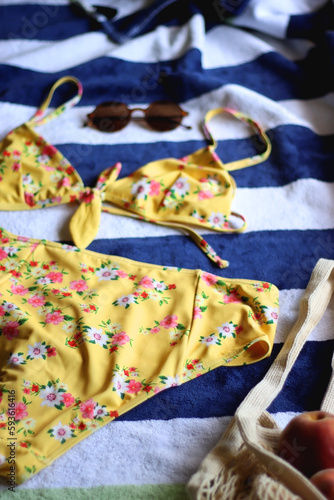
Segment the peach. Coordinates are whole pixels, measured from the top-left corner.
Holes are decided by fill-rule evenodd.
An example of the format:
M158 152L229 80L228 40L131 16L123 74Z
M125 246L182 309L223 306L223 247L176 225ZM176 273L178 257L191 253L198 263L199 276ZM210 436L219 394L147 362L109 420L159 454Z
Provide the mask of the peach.
M334 415L325 411L318 410L303 413L293 418L289 423L282 431L279 439L278 448L278 452L279 456L287 461L305 475L310 477L320 470L327 469L334 469Z
M319 471L313 475L310 479L313 485L317 487L322 494L329 500L334 500L334 468L330 468L332 469L327 469Z

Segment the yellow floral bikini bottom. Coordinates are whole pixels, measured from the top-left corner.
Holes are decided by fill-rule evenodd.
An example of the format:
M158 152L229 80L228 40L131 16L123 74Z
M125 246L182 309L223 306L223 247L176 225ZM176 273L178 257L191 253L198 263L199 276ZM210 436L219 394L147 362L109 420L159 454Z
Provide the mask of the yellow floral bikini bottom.
M271 355L278 314L278 289L270 283L247 280L226 279L203 271L162 267L79 249L72 246L15 236L0 229L0 472L5 479L14 475L17 483L21 483L40 470L51 464L53 460L94 431L162 390L184 383L221 365L231 366L252 363Z

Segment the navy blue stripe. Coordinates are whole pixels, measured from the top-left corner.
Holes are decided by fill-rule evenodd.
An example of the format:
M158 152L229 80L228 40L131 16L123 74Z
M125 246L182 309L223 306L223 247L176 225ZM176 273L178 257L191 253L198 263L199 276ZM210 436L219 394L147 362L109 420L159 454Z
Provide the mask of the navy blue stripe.
M126 257L131 259L155 264L189 268L194 269L199 268L223 277L251 279L272 282L280 289L305 288L316 262L321 258L334 259L334 230L295 230L281 231L262 231L239 234L215 234L205 235L205 239L209 242L219 255L230 262L230 267L221 270L211 262L188 236L166 236L162 238L153 237L95 240L88 248L98 252ZM110 215L110 225L114 223L114 217Z
M47 40L61 40L90 31L103 30L108 34L116 34L111 39L116 42L121 42L122 38L126 39L146 33L154 29L158 25L172 26L185 24L195 13L201 12L205 15L210 27L222 21L219 16L220 11L209 6L205 6L198 0L200 7L193 1L184 2L180 10L176 1L156 15L149 22L148 17L156 7L140 10L128 16L115 20L110 20L105 27L95 21L74 5L67 6L32 4L19 4L0 7L0 17L3 21L0 27L0 39L17 38Z
M118 43L130 38L147 33L155 29L157 25L174 26L179 26L186 23L196 13L200 13L204 18L207 30L221 23L229 16L239 14L250 0L241 0L237 6L225 1L208 3L199 0L183 0L182 9L180 9L177 1L156 0L148 7L123 18L109 20L102 25L85 15L84 10L72 5L68 6L46 5L25 5L27 4L0 7L0 18L4 21L0 28L0 39L17 38L48 40L59 40L67 38L93 30L103 30L114 41Z
M307 128L293 125L284 125L268 132L273 146L272 152L268 160L253 167L231 172L239 187L249 187L282 186L302 178L312 178L333 183L334 179L333 159L334 155L334 140L333 135L323 137L317 135ZM80 173L85 185L94 186L98 176L103 169L119 161L123 164L120 177L128 176L136 170L149 162L169 157L180 158L207 145L206 141L188 141L179 143L173 142L165 142L106 145L76 144L62 144L57 147ZM260 151L256 136L251 139L239 140L226 140L219 142L216 152L225 163L253 155ZM191 123L191 117L187 117L187 123ZM131 148L131 156L128 155Z
M17 4L15 5L8 5L0 7L0 17L2 21L0 24L0 39L51 40L61 40L85 33L97 28L87 17L82 15L69 6L34 4Z
M140 10L126 17L109 21L104 27L87 16L83 10L77 8L73 5L69 6L45 5L33 5L19 4L0 7L0 17L3 21L0 27L0 39L17 38L48 40L61 40L93 30L104 30L106 34L110 34L113 41L117 42L152 31L157 25L178 26L186 23L196 13L201 13L205 19L208 30L209 29L225 20L226 14L229 15L231 10L219 5L204 4L201 0L193 1L183 1L182 10L175 1L158 13L157 3L166 4L166 1L155 0L155 5L150 6L146 9ZM156 10L156 15L150 16Z
M232 416L251 388L261 381L281 348L281 345L275 345L271 356L263 361L250 365L238 367L220 367L204 375L175 388L168 389L158 394L151 399L118 418L124 421L134 421L150 419L157 419L166 420L174 418L204 418L224 416ZM328 384L331 372L331 359L334 345L334 341L312 342L307 342L299 356L283 390L269 408L270 412L288 411L300 412L318 409Z
M201 52L196 49L191 49L182 57L173 61L153 63L141 63L124 61L110 57L102 57L69 69L51 74L39 72L4 64L0 65L0 74L4 75L0 82L0 100L37 107L55 80L70 73L82 81L84 89L81 105L97 105L97 101L120 100L130 103L146 102L161 99L171 99L177 102L183 102L219 88L226 84L238 84L274 100L290 99L308 99L322 96L332 90L332 82L328 75L328 69L321 54L317 57L312 56L298 63L289 61L279 54L272 52L264 54L250 62L235 66L203 70L201 63ZM13 81L21 83L16 85L9 85ZM311 78L312 74L317 74L317 78Z
M324 33L328 30L332 30L334 26L334 7L332 1L328 0L321 8L313 12L307 14L293 15L290 18L286 35L289 38L307 39L316 42L323 42Z

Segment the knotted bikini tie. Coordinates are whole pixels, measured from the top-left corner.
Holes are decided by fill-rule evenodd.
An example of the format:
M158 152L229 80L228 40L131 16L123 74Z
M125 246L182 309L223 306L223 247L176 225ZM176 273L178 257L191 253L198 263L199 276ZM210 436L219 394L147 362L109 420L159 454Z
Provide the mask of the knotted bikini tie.
M103 171L99 177L95 187L94 188L86 187L79 192L78 196L73 195L72 201L77 201L81 204L72 217L70 223L70 230L74 244L80 248L86 248L95 238L100 225L102 206L102 202L105 198L107 188L113 184L121 169L121 164L117 162L117 164Z

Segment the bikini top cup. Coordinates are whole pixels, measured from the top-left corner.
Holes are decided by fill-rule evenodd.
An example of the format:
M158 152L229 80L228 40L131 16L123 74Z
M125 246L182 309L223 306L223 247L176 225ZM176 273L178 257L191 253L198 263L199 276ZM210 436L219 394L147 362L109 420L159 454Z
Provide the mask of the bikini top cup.
M81 249L87 247L95 237L99 228L101 211L133 217L185 231L211 260L223 269L229 263L221 259L202 237L194 230L195 226L221 232L240 232L245 230L246 222L242 216L231 211L231 204L235 194L236 184L229 171L251 166L266 161L271 151L271 145L268 137L258 124L241 113L229 108L214 109L208 112L204 121L204 133L211 144L181 159L167 158L149 163L125 178L117 179L122 165L117 163L101 173L94 188L86 187L77 171L56 147L46 142L34 129L47 122L78 102L82 94L82 84L74 77L68 76L59 79L52 87L46 99L31 119L8 134L0 144L0 210L21 210L42 208L76 201L80 205L70 221L70 231L74 244ZM260 137L266 148L264 152L251 157L224 164L215 153L216 144L207 127L207 122L221 112L226 112L249 124ZM77 86L77 94L64 104L48 114L46 112L56 89L66 82L71 82ZM233 227L230 223L231 214L241 218L243 223L241 227Z

